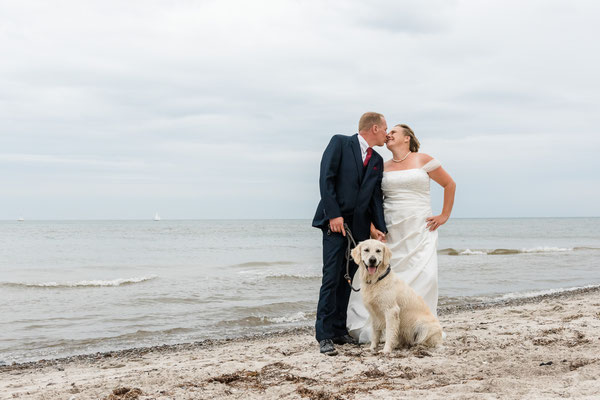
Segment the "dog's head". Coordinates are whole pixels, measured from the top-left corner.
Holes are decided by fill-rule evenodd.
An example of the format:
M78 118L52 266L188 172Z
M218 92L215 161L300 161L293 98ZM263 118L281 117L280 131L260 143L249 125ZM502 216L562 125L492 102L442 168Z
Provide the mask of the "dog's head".
M384 243L374 239L370 239L361 242L352 250L351 254L355 263L359 266L361 277L363 276L369 279L374 278L385 272L389 264L391 256L391 251Z

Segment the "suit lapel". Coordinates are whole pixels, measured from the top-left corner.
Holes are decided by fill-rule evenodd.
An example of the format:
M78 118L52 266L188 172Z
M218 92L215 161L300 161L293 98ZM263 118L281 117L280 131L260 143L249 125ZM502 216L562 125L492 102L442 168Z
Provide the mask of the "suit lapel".
M358 134L356 134L352 137L351 144L352 150L354 153L359 179L362 180L364 171L362 157L359 140L358 139Z

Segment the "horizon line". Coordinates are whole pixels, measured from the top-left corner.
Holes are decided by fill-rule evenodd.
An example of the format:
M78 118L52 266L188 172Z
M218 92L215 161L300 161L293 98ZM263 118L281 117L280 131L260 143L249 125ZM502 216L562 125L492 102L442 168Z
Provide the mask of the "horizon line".
M0 222L20 222L59 221L150 221L154 222L173 221L279 221L286 220L291 221L308 220L312 220L312 217L306 218L167 218L161 217L161 219L157 221L150 218L65 218L49 218L17 219L0 219ZM507 216L505 217L452 217L449 219L563 219L574 218L600 218L600 216Z

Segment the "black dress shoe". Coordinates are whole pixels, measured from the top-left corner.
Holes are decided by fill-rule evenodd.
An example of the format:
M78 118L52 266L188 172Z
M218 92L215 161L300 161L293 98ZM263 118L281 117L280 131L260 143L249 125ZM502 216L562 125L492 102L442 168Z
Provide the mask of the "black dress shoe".
M333 343L340 345L347 344L349 344L358 345L358 341L346 333L345 335L336 337L332 339Z
M337 351L335 348L331 339L324 339L319 342L320 349L320 353L325 354L331 356L337 355Z

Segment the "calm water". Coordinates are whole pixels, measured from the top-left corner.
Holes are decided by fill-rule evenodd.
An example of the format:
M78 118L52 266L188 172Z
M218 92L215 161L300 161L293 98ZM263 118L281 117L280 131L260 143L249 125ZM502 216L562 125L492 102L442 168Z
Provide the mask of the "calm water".
M0 364L139 346L227 337L313 324L321 273L321 234L305 220L236 221L46 221L0 222ZM543 292L600 284L600 218L576 218L572 219L453 219L440 230L439 275L440 305L493 298L527 296Z

